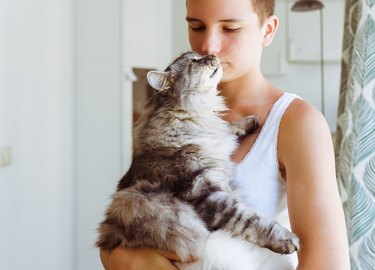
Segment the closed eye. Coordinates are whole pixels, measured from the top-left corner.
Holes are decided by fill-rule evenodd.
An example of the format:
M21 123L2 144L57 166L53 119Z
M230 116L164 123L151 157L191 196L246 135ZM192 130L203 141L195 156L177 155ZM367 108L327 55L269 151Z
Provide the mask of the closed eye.
M190 29L195 32L201 32L205 30L205 27L203 26L195 27L189 26Z
M239 31L241 28L223 28L224 33L225 32L229 32L230 33Z

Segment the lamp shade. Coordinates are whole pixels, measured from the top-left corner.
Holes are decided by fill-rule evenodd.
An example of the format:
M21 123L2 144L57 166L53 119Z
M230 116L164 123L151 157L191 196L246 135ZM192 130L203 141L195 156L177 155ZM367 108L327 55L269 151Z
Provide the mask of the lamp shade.
M301 12L306 11L310 11L322 9L324 6L322 2L317 0L298 0L300 1L296 1L292 7L291 11Z

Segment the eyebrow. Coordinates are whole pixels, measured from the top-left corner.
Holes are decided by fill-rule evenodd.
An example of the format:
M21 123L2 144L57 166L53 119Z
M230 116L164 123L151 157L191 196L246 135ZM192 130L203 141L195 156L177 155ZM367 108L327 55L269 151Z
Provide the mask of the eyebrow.
M219 20L219 22L241 22L244 20L240 19L221 19L223 20ZM186 16L186 21L189 22L203 22L200 20L195 18L187 17Z

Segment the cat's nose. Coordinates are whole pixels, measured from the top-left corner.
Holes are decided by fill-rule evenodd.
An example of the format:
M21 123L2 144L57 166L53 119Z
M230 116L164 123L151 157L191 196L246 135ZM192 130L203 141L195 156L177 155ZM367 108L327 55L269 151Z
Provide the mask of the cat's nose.
M214 55L209 55L208 58L208 64L212 67L216 68L220 63L220 61L218 57Z

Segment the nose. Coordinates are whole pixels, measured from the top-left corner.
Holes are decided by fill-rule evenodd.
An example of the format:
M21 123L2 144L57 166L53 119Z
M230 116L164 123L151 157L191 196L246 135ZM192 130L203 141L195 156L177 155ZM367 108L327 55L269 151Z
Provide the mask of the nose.
M211 67L216 68L220 63L220 62L219 58L212 54L211 54L207 56L207 62Z
M221 49L221 43L220 36L216 33L213 31L211 31L207 30L204 35L203 41L201 45L201 53L206 55L210 54L214 55L218 55Z

